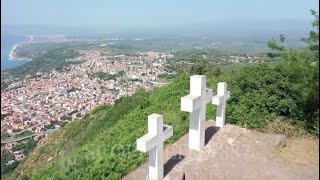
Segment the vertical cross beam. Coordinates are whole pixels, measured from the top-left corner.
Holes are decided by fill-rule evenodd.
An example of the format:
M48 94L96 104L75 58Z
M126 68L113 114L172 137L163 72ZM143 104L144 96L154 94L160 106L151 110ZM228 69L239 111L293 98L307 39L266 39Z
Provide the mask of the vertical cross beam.
M157 142L157 146L150 150L149 153L149 179L152 180L159 180L163 179L163 145L162 141L158 143ZM163 132L163 116L161 115L153 114L149 116L148 117L148 134L157 137L161 136Z
M190 94L181 98L181 110L186 111L190 113L189 130L189 148L195 150L199 151L204 147L205 143L205 128L204 128L206 109L206 104L211 101L212 95L212 90L206 88L206 77L203 75L195 75L190 77Z
M163 116L159 114L153 114L148 116L148 133L137 140L137 149L140 151L149 153L149 180L159 180L163 179L163 142L171 136L173 135L173 130L172 126L164 125L163 124Z
M189 148L192 149L199 150L203 148L204 147L205 139L205 131L204 127L205 117L205 111L206 107L203 100L205 92L206 92L205 76L191 76L190 81L190 95L193 96L200 96L201 100L201 105L198 109L191 113L190 112L189 137Z
M218 84L217 95L213 97L212 102L214 104L218 106L217 108L216 115L216 126L222 128L225 124L225 116L226 102L230 97L230 91L227 91L227 83L223 82L219 82Z

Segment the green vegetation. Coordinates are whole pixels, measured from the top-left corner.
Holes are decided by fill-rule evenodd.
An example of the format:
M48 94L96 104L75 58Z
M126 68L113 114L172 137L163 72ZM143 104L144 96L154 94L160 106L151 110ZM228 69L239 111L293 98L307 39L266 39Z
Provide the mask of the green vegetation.
M35 140L31 138L29 139L24 142L22 142L12 148L12 152L13 151L23 150L24 155L28 155L36 146L37 145L37 141L35 141Z
M73 87L69 89L67 89L67 93L74 92L80 89Z
M292 118L290 121L295 124L311 131L313 130L307 127L309 123L308 124L307 114L304 114L300 106L301 101L303 101L302 96L303 92L299 89L295 88L288 78L288 73L280 66L272 67L265 64L261 64L242 68L244 69L236 70L229 73L233 75L225 77L220 80L228 82L228 88L230 89L232 98L229 102L227 113L229 123L235 124L252 128L262 129L269 123L279 116L286 116Z
M286 47L282 45L286 39L284 35L280 35L279 42L275 41L274 39L268 42L268 46L274 51L268 54L271 58L279 58L285 61L280 66L282 71L286 73L286 77L295 90L300 92L297 101L297 111L292 112L293 116L297 121L301 120L306 128L319 135L319 15L313 10L311 10L311 14L315 17L315 21L313 23L314 30L310 31L309 37L303 40L309 45L308 48L302 50L298 50Z
M125 73L122 71L118 72L115 74L109 74L101 71L99 72L90 74L89 77L92 78L99 78L101 80L116 80L117 77L120 77L124 75Z
M6 82L1 81L1 90L3 90L6 89L8 87L8 84ZM3 78L1 77L1 78ZM5 74L4 74L5 75ZM2 76L2 75L1 76Z
M189 93L189 74L184 74L168 85L150 92L140 92L130 97L124 97L117 101L114 106L105 106L99 107L83 118L71 123L50 135L46 141L35 149L34 154L18 167L12 178L23 177L29 177L33 179L46 179L50 177L56 179L76 178L80 179L97 178L118 179L145 162L146 156L135 150L135 140L147 131L147 115L154 113L164 114L165 123L174 126L174 136L168 140L166 144L174 142L188 131L188 114L180 111L180 98ZM299 111L298 105L302 92L295 89L280 67L271 67L266 64L260 64L247 67L217 76L208 77L207 85L215 91L217 82L222 81L228 82L228 89L232 92L227 111L227 123L236 124L250 128L262 129L279 116L295 117L296 112ZM292 118L287 121L296 125L301 129L306 129L313 133L313 129L308 129L307 119L298 119ZM207 117L212 119L215 114L215 106L208 106ZM53 161L49 163L46 160L53 156ZM18 173L23 171L29 173L22 175Z
M1 179L5 178L6 177L17 167L19 163L18 161L14 161L12 164L8 165L5 165L9 162L8 161L14 160L14 155L11 153L7 152L3 152L2 154L1 152Z
M210 59L213 61L218 61L218 57L219 58L225 57L230 54L228 54L221 51L219 51L215 49L201 49L203 50L196 49L192 49L194 50L182 51L178 51L176 52L174 57L170 60L172 60L175 62L183 61L187 61L192 62L195 58L196 57L207 57L205 58Z
M61 43L33 43L31 44L20 44L17 49L15 49L16 56L19 57L27 58L32 59L42 56L51 50L52 50L63 44Z
M55 125L52 123L47 125L46 124L46 129L55 129Z
M95 77L101 79L107 79L108 74L104 72L101 71L99 72L88 75L91 77Z
M23 138L31 135L35 135L34 134L32 131L26 130L28 131L23 132L19 134L19 133L16 135L12 136L12 137L6 134L6 135L1 137L1 141L11 141L17 139Z
M61 47L49 50L45 53L44 54L40 54L37 56L31 61L26 64L10 69L4 73L2 73L1 82L1 87L2 89L10 83L5 83L2 81L9 79L13 81L17 78L23 78L28 75L32 77L36 76L37 71L38 72L47 72L54 69L58 71L63 69L66 65L80 63L82 62L68 62L64 60L74 58L79 56L79 54L73 50L67 50L70 48L66 47L63 46Z
M194 56L193 58L194 63L189 70L191 74L202 74L211 77L218 76L222 74L220 67L215 63L204 58L200 58L196 56Z
M163 73L165 74L162 74L158 75L158 78L167 79L173 79L178 76L175 74Z
M5 153L1 153L1 177L3 178L9 175L17 167L20 162L15 160L12 164L6 165L8 162L15 159L13 154L8 152L3 152ZM37 141L36 141L31 138L30 138L20 143L12 148L12 152L13 151L23 150L23 154L26 155L27 155L36 147L37 143Z
M88 115L81 119L71 123L50 135L46 141L35 149L34 153L22 164L17 169L11 177L14 179L18 177L36 179L46 179L50 177L54 179L65 179L70 178L83 179L94 178L119 179L146 161L146 155L135 151L135 140L147 131L147 115L154 113L164 114L165 123L174 126L174 135L165 144L172 143L186 133L188 128L188 114L180 111L180 98L189 93L189 80L190 72L195 74L199 71L204 74L208 74L207 86L216 90L216 84L221 81L228 81L228 88L231 92L231 98L228 103L227 114L227 123L235 124L249 128L259 129L270 128L275 123L279 124L278 117L288 117L281 122L293 125L298 132L303 131L318 134L317 120L308 118L313 115L317 116L318 109L312 112L301 109L301 104L307 104L309 100L304 98L306 91L299 89L302 82L298 82L291 80L296 76L291 76L292 69L286 68L289 62L285 61L276 65L262 64L253 65L225 72L217 73L215 69L207 68L200 60L187 70L170 84L150 92L141 91L130 97L124 97L118 100L114 106L102 106L97 108ZM207 117L212 119L215 114L215 106L208 106ZM46 162L50 157L54 158L50 163ZM278 126L284 130L289 126ZM274 132L282 133L275 128ZM24 175L20 172L29 172Z
M207 74L207 86L216 92L217 83L223 81L227 82L231 95L226 113L228 123L263 131L268 128L272 132L289 134L295 131L299 133L303 132L315 135L319 135L319 98L318 94L319 80L318 17L315 13L316 18L315 25L316 31L312 31L306 41L310 45L309 48L297 50L287 48L281 45L285 40L283 35L280 39L280 46L274 39L267 44L275 51L269 54L272 58L278 57L281 61L276 64L262 63L224 71L219 68L213 68L217 64L209 64L203 59L192 58L196 61L190 68L180 70L180 76L173 80L170 84L149 92L140 91L130 97L122 97L112 106L100 106L84 117L76 121L70 123L51 134L44 142L38 145L30 156L22 163L18 167L8 179L119 179L146 161L146 155L136 151L136 139L147 132L147 116L153 113L163 114L165 123L174 126L174 134L165 144L173 143L187 132L189 123L188 113L180 111L180 98L189 93L189 76L194 73ZM212 120L215 116L215 106L208 106L207 118Z
M8 115L6 114L2 114L1 112L1 121Z
M5 139L1 139L1 143L4 143L17 142L27 139L29 139L35 136L36 135L29 135L27 136L18 137L14 138L12 137Z
M77 121L70 123L64 127L50 135L46 141L38 146L33 153L15 172L21 172L22 169L29 173L23 175L38 179L46 178L49 173L52 178L84 178L82 179L105 177L119 177L131 171L146 160L146 156L139 153L135 150L135 139L147 132L146 129L147 116L152 113L159 113L164 114L166 123L174 125L176 132L174 136L166 143L172 143L188 131L188 120L187 115L178 110L180 105L177 99L188 92L187 76L179 80L169 86L147 93L142 91L131 97L120 98L114 106L105 106L99 107L83 118ZM51 156L55 160L47 166L43 166ZM181 88L181 92L174 91ZM162 103L168 105L163 108ZM50 173L56 171L55 175ZM15 173L12 177L19 175Z

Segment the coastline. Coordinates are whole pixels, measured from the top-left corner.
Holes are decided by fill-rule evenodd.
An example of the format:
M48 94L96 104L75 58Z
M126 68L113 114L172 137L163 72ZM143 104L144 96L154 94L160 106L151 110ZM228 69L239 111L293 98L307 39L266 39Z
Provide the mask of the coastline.
M0 40L2 41L1 51L1 73L2 73L11 69L18 66L21 66L30 62L31 62L31 58L22 58L25 56L19 56L17 53L22 47L21 43L27 43L31 42L29 36L29 38L25 36L13 34L3 34L4 38Z
M25 42L21 42L17 44L14 45L11 50L9 54L8 59L10 61L19 60L30 61L33 59L29 58L17 57L14 55L14 51L18 48L16 47L20 46L21 44L25 44L31 41L32 41L33 37L32 39L32 36L29 36L29 40Z

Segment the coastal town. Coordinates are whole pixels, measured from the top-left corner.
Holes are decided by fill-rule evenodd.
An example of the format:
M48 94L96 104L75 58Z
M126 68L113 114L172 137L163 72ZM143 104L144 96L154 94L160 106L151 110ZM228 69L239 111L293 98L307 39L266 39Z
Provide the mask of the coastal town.
M27 143L39 141L66 124L84 116L97 106L114 104L120 97L132 95L139 90L142 89L147 91L168 83L168 79L160 77L163 75L174 77L177 73L168 67L168 61L174 57L174 52L155 52L151 51L142 53L138 52L129 54L110 55L106 52L100 49L75 50L75 53L79 56L63 60L69 64L59 69L53 69L49 71L39 72L34 76L28 75L21 79L11 82L1 93L1 137L2 141L1 152L14 155L14 160L7 161L7 165L23 160L27 156L22 149L16 148ZM237 55L228 55L226 56L217 57L216 63L256 63L260 59L259 56ZM15 50L21 43L11 49L9 57L12 59L22 59ZM177 61L177 65L184 64L194 64L193 62ZM204 54L202 58L207 58Z
M173 57L171 53L148 52L131 55L105 56L100 50L79 50L80 57L65 60L65 61L82 62L65 66L62 71L53 70L49 72L39 72L36 77L27 77L22 80L10 84L7 89L1 92L1 132L2 142L1 151L8 151L18 156L15 159L19 161L24 157L22 152L12 152L12 148L18 144L24 137L20 138L14 138L20 133L28 131L29 133L25 138L33 137L37 142L59 128L64 124L72 121L83 116L94 108L100 105L113 104L118 99L123 96L129 96L141 89L148 90L167 83L157 81L159 75L166 73L165 67L166 59ZM3 141L3 137L10 135L11 141Z

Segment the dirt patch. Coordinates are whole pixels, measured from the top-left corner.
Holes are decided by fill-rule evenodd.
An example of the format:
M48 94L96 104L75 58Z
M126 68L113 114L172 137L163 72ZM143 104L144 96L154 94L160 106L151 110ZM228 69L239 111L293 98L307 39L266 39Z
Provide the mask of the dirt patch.
M274 157L279 157L286 161L288 163L294 163L303 166L309 166L317 168L319 167L319 140L318 138L310 137L305 137L303 138L290 138L288 139L284 142L279 145L275 150L273 154Z
M274 121L270 122L267 126L259 130L264 133L275 134L282 134L289 138L293 138L308 137L309 135L307 131L300 127L292 125L291 122L292 120L286 117L280 116L281 117L277 117Z

